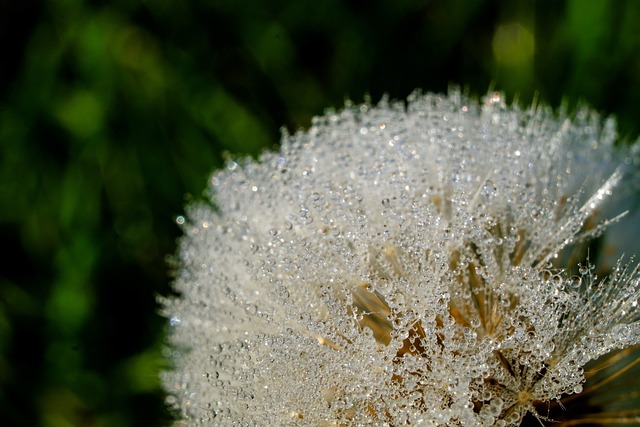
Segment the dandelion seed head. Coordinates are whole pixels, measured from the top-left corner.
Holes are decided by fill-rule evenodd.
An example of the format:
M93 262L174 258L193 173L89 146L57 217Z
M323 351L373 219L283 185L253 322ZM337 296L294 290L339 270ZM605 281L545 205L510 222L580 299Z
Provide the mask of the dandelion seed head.
M180 268L174 285L182 296L163 301L170 322L174 369L163 376L173 403L190 425L415 425L516 426L528 412L540 417L535 405L580 392L584 379L583 365L607 352L640 343L638 301L640 297L638 271L618 262L607 277L597 278L587 257L586 245L608 225L607 205L627 172L623 166L629 153L614 147L615 128L585 109L572 118L558 117L546 108L507 106L503 94L490 93L481 104L454 90L448 96L414 93L405 104L383 100L377 105L352 106L314 119L311 129L284 136L278 153L266 153L257 161L232 161L209 181L213 205L192 204L180 222L185 232L179 247Z

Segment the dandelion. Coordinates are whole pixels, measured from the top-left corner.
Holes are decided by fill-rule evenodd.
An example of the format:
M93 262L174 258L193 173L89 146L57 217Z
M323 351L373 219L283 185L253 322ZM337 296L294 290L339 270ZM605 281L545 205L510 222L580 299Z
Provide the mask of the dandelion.
M598 391L609 390L616 372L623 374L637 365L633 346L640 344L640 275L638 269L616 261L603 276L590 261L599 258L597 244L606 226L620 218L606 206L619 193L634 160L633 152L615 147L615 125L583 108L572 118L556 116L546 108L507 106L501 94L491 94L480 104L453 90L448 96L413 94L406 103L382 101L377 105L350 106L315 119L309 131L283 136L281 151L262 155L259 161L229 162L225 170L214 174L210 183L211 204L192 204L181 221L185 235L180 241L175 286L181 296L163 301L166 315L170 317L173 369L163 375L170 401L188 425L334 425L515 426L530 423L640 423L636 394L618 395L628 406L625 410L604 401ZM581 412L582 421L568 418L577 401L600 413Z

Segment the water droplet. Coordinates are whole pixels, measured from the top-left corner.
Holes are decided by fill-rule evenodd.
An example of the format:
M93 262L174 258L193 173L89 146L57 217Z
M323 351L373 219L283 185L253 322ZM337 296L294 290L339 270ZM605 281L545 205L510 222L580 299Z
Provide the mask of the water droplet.
M283 299L288 299L290 295L286 287L284 286L280 286L277 293L280 298Z
M570 278L570 286L575 289L581 288L580 287L582 283L582 280L580 276L575 275Z

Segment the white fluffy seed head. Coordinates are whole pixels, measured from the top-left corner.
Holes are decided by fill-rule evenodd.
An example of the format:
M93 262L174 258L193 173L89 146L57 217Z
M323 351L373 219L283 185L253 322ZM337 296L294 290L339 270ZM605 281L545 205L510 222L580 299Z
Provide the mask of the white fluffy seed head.
M614 125L583 109L569 120L538 106L524 110L506 104L500 94L490 94L481 105L453 90L448 96L413 94L406 103L351 106L315 119L310 130L284 136L279 152L265 154L257 161L232 162L211 178L211 204L190 205L179 250L179 267L175 286L182 296L164 301L165 314L170 318L173 369L163 375L167 391L189 425L360 425L515 426L539 403L580 391L585 363L612 350L639 343L639 281L637 271L617 264L607 279L598 279L587 259L586 241L602 232L607 205L624 177L628 154L614 147Z

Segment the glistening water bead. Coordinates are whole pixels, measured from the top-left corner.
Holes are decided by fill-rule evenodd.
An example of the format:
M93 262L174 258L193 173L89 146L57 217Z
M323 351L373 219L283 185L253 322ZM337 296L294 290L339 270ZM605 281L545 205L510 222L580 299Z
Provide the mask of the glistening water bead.
M212 204L191 203L183 220L175 286L181 297L164 300L164 311L170 320L173 370L164 373L164 383L183 419L178 425L339 425L516 426L528 415L545 424L558 400L582 391L584 364L607 353L639 344L639 271L616 263L607 276L597 277L588 258L588 245L618 213L608 207L637 160L635 153L616 146L614 124L584 109L571 118L555 116L548 108L508 106L500 94L490 94L482 105L453 90L448 96L416 93L404 103L353 106L316 118L309 130L283 136L280 152L263 154L259 160L232 162L210 180Z

